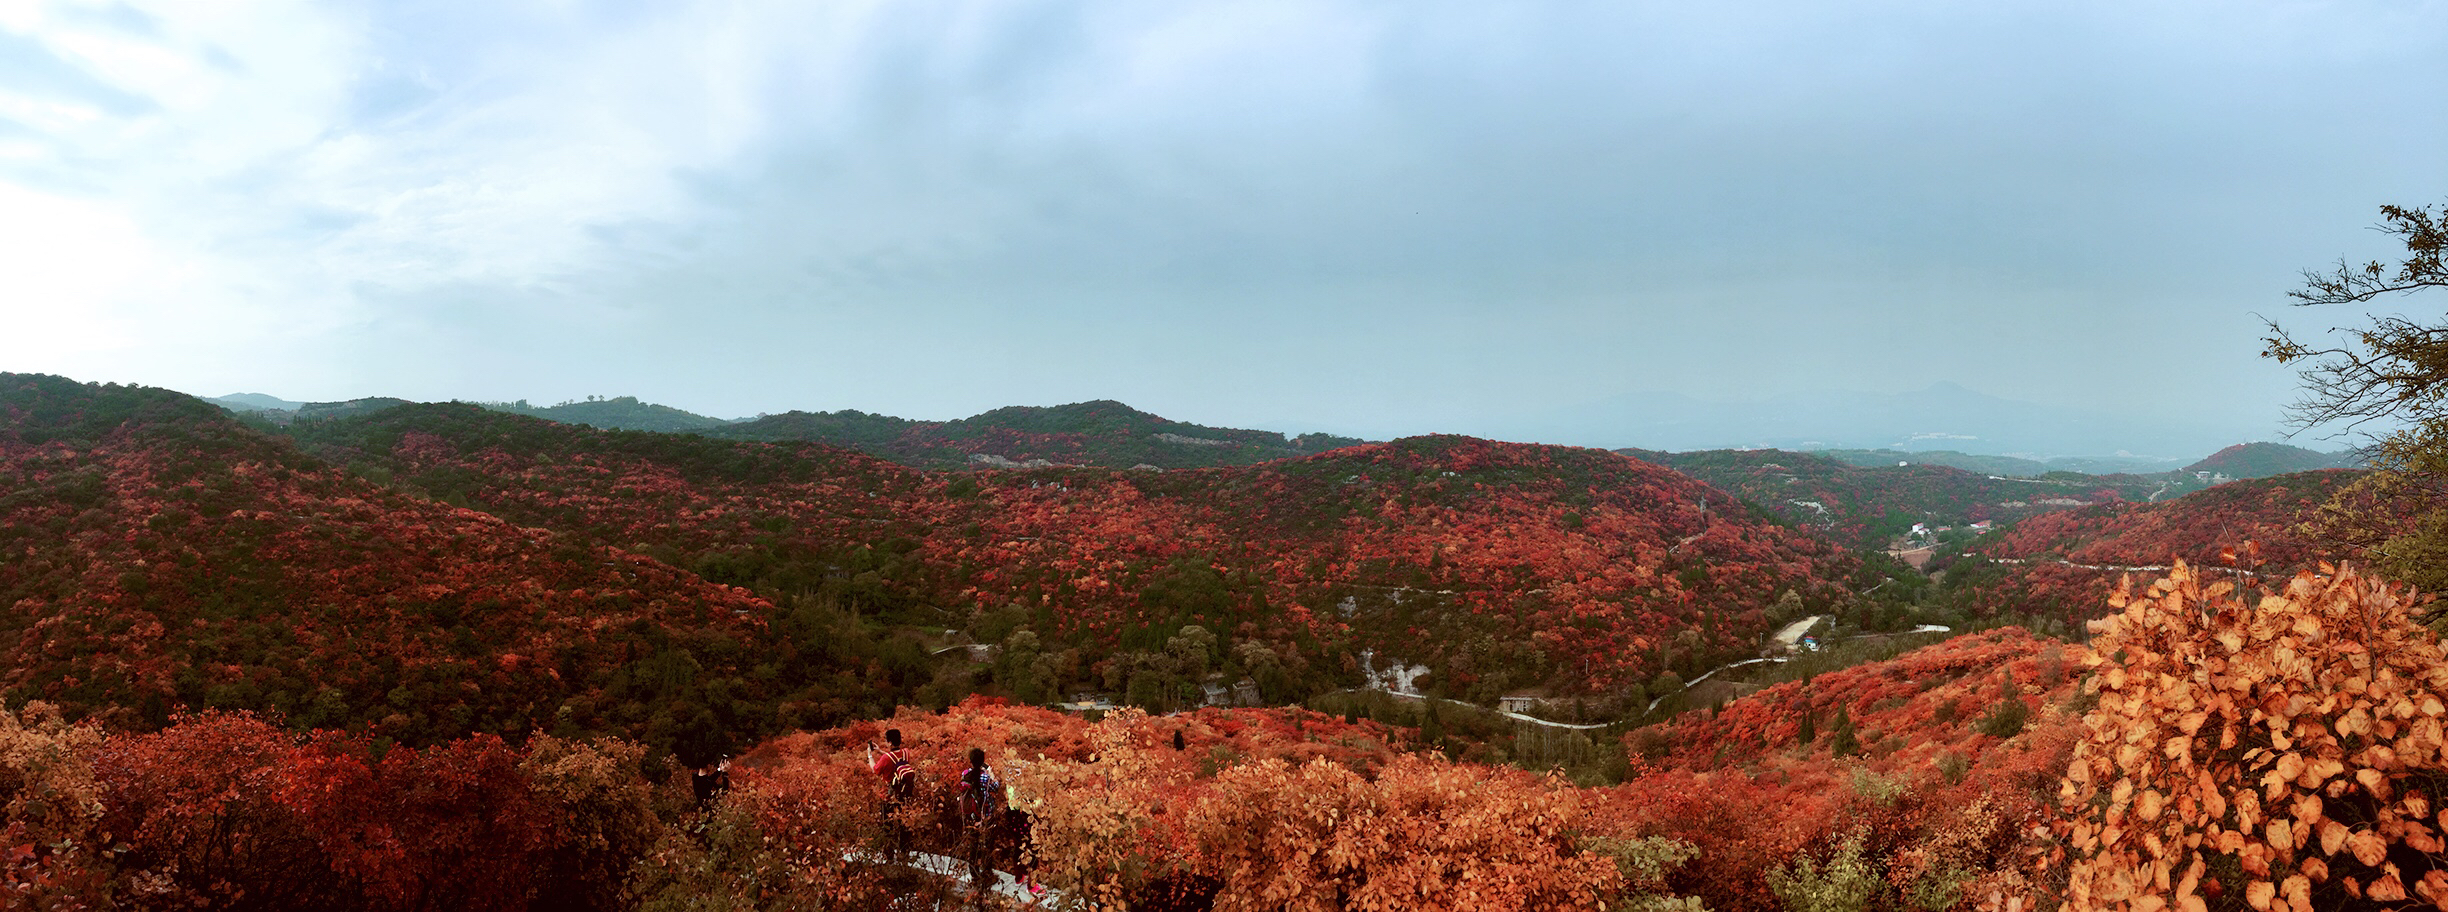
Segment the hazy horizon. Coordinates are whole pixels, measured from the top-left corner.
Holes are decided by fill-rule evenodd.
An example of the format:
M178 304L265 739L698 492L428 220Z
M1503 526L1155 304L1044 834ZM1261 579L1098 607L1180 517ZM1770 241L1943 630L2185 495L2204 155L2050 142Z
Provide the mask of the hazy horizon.
M2260 441L2285 443L2323 452L2343 451L2349 444L2309 436L2230 439L2207 427L2137 428L2129 425L2085 429L2098 418L1997 399L1946 380L1922 389L1888 396L1844 391L1743 402L1710 402L1672 395L1647 400L1648 405L1667 405L1675 414L1651 414L1645 421L1622 412L1624 401L1616 402L1617 421L1571 421L1594 429L1554 430L1558 419L1533 416L1502 427L1472 431L1448 429L1374 434L1354 428L1313 427L1266 421L1232 428L1280 432L1288 438L1312 432L1379 440L1438 433L1455 433L1508 441L1615 449L1636 448L1679 452L1718 449L1950 451L2041 460L2057 458L2151 459L2190 462L2230 445ZM519 403L538 408L631 398L645 404L677 407L636 393L604 393L546 402L515 396L451 400L490 405ZM292 408L302 404L348 400L299 400L259 390L242 390L216 395L182 391L227 405L252 396L275 401L258 406ZM2018 422L2073 425L2074 438L2060 428L2042 427L2038 435L2004 439L1989 435L1958 433ZM984 414L938 415L891 414L852 406L854 410L914 421L947 422ZM1226 426L1197 415L1152 413L1166 420L1213 427ZM1009 403L1006 407L1055 407L1101 401L1125 401L1108 397L1070 402ZM2041 443L2086 438L2094 445L2051 449ZM751 421L777 412L735 416L697 414L729 422ZM1811 415L1809 433L1793 419L1798 413ZM1933 401L1953 400L1953 409L1932 408ZM2119 443L2158 443L2137 450Z
M139 2L0 1L0 276L0 369L317 401L373 396L546 402L622 394L714 416L839 408L941 420L1010 405L1110 399L1198 424L1389 437L1434 431L1615 446L1637 424L1710 438L1709 405L1775 404L1840 391L1893 400L1948 382L2030 409L2067 436L2012 446L2069 452L2124 434L2132 449L2277 438L2293 376L2258 356L2263 315L2312 333L2362 316L2288 308L2301 269L2392 253L2371 226L2382 203L2437 204L2448 117L2430 97L2448 78L2448 4L2222 5L2017 3L1983 5L1167 3L1121 7L1041 2L806 4ZM1862 432L1970 434L1938 426Z

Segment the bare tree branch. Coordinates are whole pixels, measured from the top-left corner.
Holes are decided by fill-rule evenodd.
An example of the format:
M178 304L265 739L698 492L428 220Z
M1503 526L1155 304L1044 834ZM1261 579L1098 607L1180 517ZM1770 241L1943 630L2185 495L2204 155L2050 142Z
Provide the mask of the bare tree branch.
M2384 437L2379 448L2384 460L2424 445L2448 451L2448 323L2432 325L2397 317L2374 317L2370 327L2345 333L2347 340L2323 347L2304 344L2266 318L2265 356L2286 364L2302 363L2303 396L2287 408L2287 424L2299 431L2340 424L2352 432L2375 420L2403 422L2409 427ZM2305 285L2289 293L2298 306L2367 303L2382 297L2448 287L2448 268L2443 267L2443 248L2448 246L2448 220L2426 207L2403 207L2382 206L2383 223L2374 228L2399 238L2406 247L2405 259L2394 267L2375 261L2356 268L2341 260L2332 271L2305 271Z

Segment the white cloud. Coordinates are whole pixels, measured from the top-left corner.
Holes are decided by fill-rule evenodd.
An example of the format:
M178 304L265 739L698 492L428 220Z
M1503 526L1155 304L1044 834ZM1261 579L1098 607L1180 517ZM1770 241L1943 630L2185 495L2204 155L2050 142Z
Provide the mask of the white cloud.
M1837 8L1230 2L1097 5L1015 0L641 2L144 0L133 9L58 0L0 0L0 40L24 36L51 69L0 69L0 219L25 280L0 289L0 309L28 319L0 366L291 395L553 396L690 389L702 409L733 413L823 404L928 414L1057 397L1171 397L1164 410L1428 424L1651 387L1762 396L1797 387L1909 388L1949 376L2019 399L2258 403L2278 380L2231 393L2250 362L2249 311L2383 201L2420 202L2442 122L2406 99L2439 82L2437 10L2278 5L2236 18L2223 9L1893 4ZM2200 341L2143 390L2113 370L2117 343L2182 334ZM920 338L948 365L923 383L894 381ZM2361 124L2367 138L2333 144L2299 126L2325 118ZM1209 378L1264 364L1228 394Z

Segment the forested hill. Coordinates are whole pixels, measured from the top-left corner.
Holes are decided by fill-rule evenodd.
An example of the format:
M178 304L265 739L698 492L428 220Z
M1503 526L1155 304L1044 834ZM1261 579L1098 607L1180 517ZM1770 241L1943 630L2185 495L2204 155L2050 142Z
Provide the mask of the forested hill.
M757 598L635 554L508 523L489 515L426 500L355 477L180 393L137 387L88 385L46 376L0 373L0 526L1 684L11 705L39 698L123 725L158 726L175 707L275 710L300 726L347 727L416 744L482 732L611 731L674 746L701 718L672 699L710 682L740 681L769 606Z
M1165 472L1080 468L931 473L826 444L766 444L566 425L459 404L408 405L262 432L181 393L0 374L0 606L6 694L145 727L181 707L276 710L298 725L344 726L411 744L512 729L627 734L667 751L991 692L1038 700L1078 690L1109 690L1160 708L1193 699L1209 672L1254 679L1277 702L1357 683L1361 652L1430 665L1437 687L1482 700L1525 685L1594 692L1750 655L1780 613L1825 610L1866 586L1858 561L1826 542L1755 516L1733 497L1675 472L1606 452L1431 436L1252 466ZM1006 647L990 667L927 656L929 650L972 640Z
M760 592L833 600L896 623L960 628L994 642L1025 626L1045 661L1005 670L1028 695L1101 688L1161 693L1208 669L1251 675L1284 694L1341 681L1363 648L1432 665L1462 694L1540 683L1585 666L1561 686L1598 688L1753 650L1769 619L1763 610L1790 588L1809 606L1839 600L1858 563L1827 543L1752 516L1734 498L1675 472L1606 452L1436 437L1360 446L1256 466L1161 472L1083 468L927 473L825 445L733 443L688 436L596 431L454 406L429 404L295 430L308 450L420 493L645 554ZM1174 639L1192 624L1218 639L1200 649Z
M2074 620L2097 608L2099 595L2130 568L2163 568L2180 559L2207 569L2250 564L2265 572L2290 573L2319 563L2359 557L2350 544L2320 530L2324 506L2366 472L2330 468L2222 484L2163 503L2117 503L2055 513L2026 520L2002 534L1968 544L1966 557L1945 561L1947 586L1960 604L1977 613L2007 612ZM2409 517L2390 518L2392 504L2371 501L2357 510L2367 523L2384 528L2411 522ZM2131 571L2147 579L2161 570Z
M2237 479L2249 479L2329 468L2349 468L2362 466L2363 457L2353 450L2335 453L2325 453L2290 445L2267 442L2255 442L2230 446L2184 468L2185 472L2213 472Z
M1880 548L1918 523L1959 526L1987 519L2002 524L2045 512L2120 500L2145 500L2172 487L2168 479L2133 476L2095 476L2056 472L2037 478L2002 478L1934 464L1865 467L1814 454L1774 450L1723 450L1677 453L1625 450L1621 452L1661 464L1730 491L1789 522L1820 532L1852 548Z
M610 429L676 432L698 431L725 426L730 422L663 405L642 402L634 397L623 396L567 402L548 407L532 406L524 400L505 403L484 403L487 408L567 423Z
M909 465L945 469L1045 464L1130 468L1141 465L1167 469L1247 464L1303 456L1363 441L1318 433L1289 438L1277 432L1210 427L1167 420L1108 399L1050 407L1007 407L950 422L917 421L850 410L814 413L795 411L703 430L706 435L740 440L819 442L854 448Z

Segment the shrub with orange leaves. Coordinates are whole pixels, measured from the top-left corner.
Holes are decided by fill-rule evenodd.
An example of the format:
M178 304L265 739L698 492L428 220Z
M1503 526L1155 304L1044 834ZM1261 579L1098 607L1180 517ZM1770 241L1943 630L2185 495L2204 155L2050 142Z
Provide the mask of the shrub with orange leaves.
M67 724L53 705L34 700L15 713L0 707L0 888L10 909L78 910L107 907L114 848L98 825L105 811L90 760L105 736L97 726Z
M2282 591L2248 602L2227 583L2204 585L2191 568L2180 564L2140 595L2123 584L2108 603L2122 613L2092 622L2093 686L2099 696L2062 785L2070 859L2068 909L2203 912L2212 896L2241 896L2252 909L2300 912L2355 902L2398 904L2417 899L2448 910L2447 811L2440 800L2448 780L2448 664L2436 639L2409 620L2410 593L2346 566L2299 574Z
M1216 896L1218 910L1334 910L1595 908L1600 896L1620 889L1622 877L1611 856L1573 850L1581 815L1580 794L1559 777L1542 779L1524 772L1454 764L1405 755L1383 769L1373 782L1322 758L1297 767L1272 759L1227 770L1190 813L1189 827L1197 843L1201 868L1232 887Z

